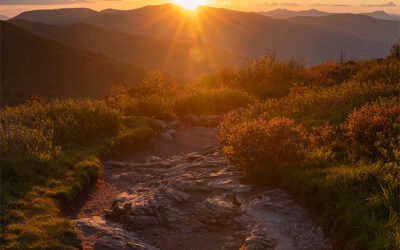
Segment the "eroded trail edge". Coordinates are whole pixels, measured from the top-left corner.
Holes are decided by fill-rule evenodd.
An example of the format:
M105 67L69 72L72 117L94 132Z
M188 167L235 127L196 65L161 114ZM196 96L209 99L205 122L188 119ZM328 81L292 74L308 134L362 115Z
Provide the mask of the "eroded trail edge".
M101 214L79 218L74 221L83 241L84 248L105 249L331 249L330 241L324 237L322 230L314 225L300 206L296 204L283 189L263 190L242 181L242 174L227 162L220 148L212 145L198 152L163 158L156 156L147 157L144 161L111 161L104 164L112 169L119 169L118 173L109 177L109 182L124 188L113 200L111 206Z

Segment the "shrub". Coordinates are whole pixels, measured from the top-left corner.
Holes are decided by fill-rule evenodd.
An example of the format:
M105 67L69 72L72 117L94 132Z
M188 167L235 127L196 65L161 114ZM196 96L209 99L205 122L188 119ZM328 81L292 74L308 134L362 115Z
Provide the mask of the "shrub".
M178 85L176 81L172 76L156 71L149 71L146 76L140 84L130 87L127 92L130 96L134 98L153 95L168 95L170 96L176 93Z
M120 129L122 118L117 111L107 106L104 101L76 100L56 100L51 102L37 101L32 101L26 104L14 107L8 107L1 111L0 119L4 129L9 124L17 124L35 130L41 130L43 135L53 137L53 141L55 145L66 147L83 144L92 139L115 134Z
M240 120L244 120L259 119L268 120L276 116L283 116L291 118L301 123L306 127L319 126L327 122L334 123L340 123L344 121L349 113L355 108L358 108L367 103L373 102L381 98L397 96L400 90L400 84L388 84L384 83L376 84L363 84L351 81L325 88L303 88L301 92L292 90L291 95L278 99L269 99L263 102L256 102L241 114Z
M238 69L235 73L233 80L228 83L228 87L245 90L245 91L256 95L262 98L281 97L287 94L293 83L305 82L307 74L304 68L305 62L297 60L293 58L286 61L280 60L278 54L274 51L250 63L243 67Z
M165 120L169 120L175 117L172 107L171 100L168 99L159 95L152 95L136 98L131 100L127 106L125 112L127 115L142 116L150 117Z
M44 134L44 131L39 129L34 129L28 128L19 124L16 125L12 124L4 124L0 128L0 155L5 158L8 157L20 157L25 160L39 162L43 163L48 162L53 159L58 155L60 148L54 145L53 140L53 135L50 130L48 134Z
M307 145L308 139L301 126L295 126L294 121L284 117L279 118L274 118L267 122L262 120L251 121L235 126L235 133L228 136L224 150L230 163L250 173L262 173L270 175L276 172L275 169L285 166L294 165L304 156L304 150Z
M122 131L119 135L112 139L109 149L109 153L113 155L119 155L125 153L132 152L142 147L144 143L148 141L148 139L153 135L153 130L148 127L139 127L141 128L129 129Z
M224 89L218 90L196 89L195 90L181 94L175 98L173 104L173 108L177 115L181 116L185 116L190 114L201 115L212 115L221 114L232 110L241 107L247 107L249 104L254 102L255 98L249 94L239 90Z
M398 142L398 137L400 134L400 105L396 104L385 104L381 105L378 103L372 103L364 106L357 110L354 110L348 117L342 127L345 136L352 144L352 149L356 151L356 153L373 157L377 157L379 155L379 151L389 153L392 158L394 158L393 151L400 149ZM387 152L388 148L392 153Z

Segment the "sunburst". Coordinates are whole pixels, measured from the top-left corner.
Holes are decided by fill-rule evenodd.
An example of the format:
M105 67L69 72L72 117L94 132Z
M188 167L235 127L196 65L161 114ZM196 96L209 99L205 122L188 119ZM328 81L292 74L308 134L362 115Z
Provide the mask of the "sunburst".
M205 5L207 4L206 0L174 0L174 2L175 4L180 6L188 10L194 10L201 5Z

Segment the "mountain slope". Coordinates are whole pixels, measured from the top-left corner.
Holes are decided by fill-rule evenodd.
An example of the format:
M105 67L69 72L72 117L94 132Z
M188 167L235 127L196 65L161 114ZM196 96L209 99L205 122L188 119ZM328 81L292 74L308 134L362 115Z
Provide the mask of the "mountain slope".
M261 12L257 12L260 14L269 17L281 19L285 19L297 17L318 17L332 15L337 15L341 13L335 13L325 12L314 9L295 11L290 10L286 9L274 9L276 10ZM360 13L356 15L363 15L375 18L375 19L388 20L400 20L400 16L395 14L389 14L384 11L376 11L372 12Z
M32 21L37 22L49 23L57 25L66 25L76 23L99 14L98 12L87 8L66 8L62 9L37 10L27 11L20 14L13 18L28 20Z
M145 71L129 64L123 63L98 53L85 50L76 49L54 41L48 40L25 31L9 23L1 21L0 25L1 35L1 49L2 53L1 70L1 103L11 103L24 98L32 94L36 94L45 97L99 97L107 93L111 85L116 84L132 84L142 79L145 75Z
M337 15L321 17L314 17L316 21L306 21L300 18L286 20L274 19L254 13L244 12L208 7L199 7L196 12L189 12L180 7L169 4L150 6L127 11L108 11L82 19L76 19L76 23L83 22L109 29L138 35L143 35L166 40L182 41L208 44L225 49L244 57L254 57L274 48L279 50L282 57L287 58L292 56L301 58L308 57L311 63L316 63L338 56L338 51L343 50L351 57L368 58L386 56L391 46L399 37L398 22L378 20L360 15ZM329 24L318 25L319 20ZM46 22L51 23L54 21L50 18Z
M276 10L262 12L258 12L259 14L273 18L284 19L296 17L305 16L324 16L332 14L330 13L324 12L314 9L298 11L293 11L286 9L274 9Z
M154 38L123 33L101 28L91 25L82 23L66 26L58 26L32 22L17 19L12 21L16 25L39 35L78 47L95 50L129 63L149 69L156 69L182 76L191 77L206 73L210 73L224 67L231 67L239 65L242 59L231 53L205 45L194 43L173 42Z

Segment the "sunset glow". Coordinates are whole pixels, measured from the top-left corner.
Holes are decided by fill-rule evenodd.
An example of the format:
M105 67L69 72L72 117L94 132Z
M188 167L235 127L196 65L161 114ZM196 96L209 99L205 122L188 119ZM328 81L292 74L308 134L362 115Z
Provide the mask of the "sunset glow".
M175 0L174 3L175 4L181 6L186 9L189 10L195 10L198 6L202 5L206 5L207 4L205 0Z

